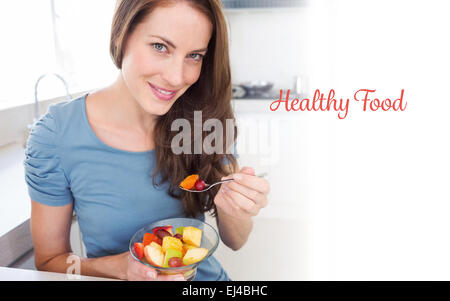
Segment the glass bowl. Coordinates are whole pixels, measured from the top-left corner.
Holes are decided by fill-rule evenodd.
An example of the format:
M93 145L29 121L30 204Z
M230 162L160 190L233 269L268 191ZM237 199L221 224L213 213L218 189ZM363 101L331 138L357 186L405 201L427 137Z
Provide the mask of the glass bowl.
M129 244L129 250L133 258L141 263L154 269L160 274L166 275L183 274L186 280L190 281L195 278L197 267L200 263L207 259L214 253L218 246L219 242L219 236L216 230L209 224L197 219L187 218L172 218L158 221L148 225L138 230L132 237ZM170 224L173 228L172 232L175 232L175 228L182 227L192 226L202 230L202 238L200 247L208 249L208 254L200 261L187 266L175 267L161 267L152 265L145 260L145 256L140 260L136 254L134 248L134 244L137 242L142 242L145 233L152 233L152 228L165 226Z

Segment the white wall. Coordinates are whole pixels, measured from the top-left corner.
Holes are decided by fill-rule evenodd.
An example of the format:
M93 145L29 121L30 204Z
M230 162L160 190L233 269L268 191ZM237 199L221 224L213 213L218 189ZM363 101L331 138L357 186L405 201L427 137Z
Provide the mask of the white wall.
M35 82L40 75L48 70L54 70L56 64L54 50L51 12L49 0L25 0L23 1L0 1L0 32L2 39L2 45L0 48L0 56L2 60L0 75L0 109L33 101L34 97L33 90Z
M57 15L56 30L60 52L57 53L60 66L64 71L66 77L71 86L72 91L76 92L94 89L107 85L114 81L117 75L118 71L114 65L110 56L109 49L110 32L116 0L98 0L94 1L86 0L69 1L65 0L55 0L55 10Z
M288 9L246 9L226 10L226 17L229 23L230 35L230 50L233 84L251 80L266 80L273 81L276 87L293 88L294 82L293 76L305 74L306 57L303 52L304 48L302 44L306 29L304 19L307 8L292 8Z
M109 43L111 23L116 0L100 0L94 1L80 0L76 1L54 0L55 18L53 24L51 0L25 0L20 2L10 1L4 1L0 3L0 30L3 42L0 48L0 55L3 59L0 75L0 110L26 104L34 101L34 90L36 81L41 75L49 73L57 73L64 77L68 84L70 93L94 89L111 82L116 77L117 71L109 55ZM38 99L43 100L57 97L66 93L63 84L53 76L41 80L38 91Z

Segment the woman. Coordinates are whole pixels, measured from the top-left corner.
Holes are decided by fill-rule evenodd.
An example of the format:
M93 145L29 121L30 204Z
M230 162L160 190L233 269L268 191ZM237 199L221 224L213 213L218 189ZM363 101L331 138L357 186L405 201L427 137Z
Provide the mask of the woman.
M239 169L233 154L187 154L175 155L171 148L171 141L177 133L170 130L173 120L183 118L193 124L194 111L201 111L204 119L216 118L224 124L227 119L233 119L230 101L231 84L227 40L226 24L218 0L147 1L123 0L117 2L111 33L111 56L120 73L116 81L109 86L74 100L53 105L34 127L27 144L25 164L26 178L32 203L31 228L37 269L65 273L71 265L70 228L73 210L77 215L88 258L79 259L79 273L85 275L134 280L184 280L183 275L161 276L154 270L132 259L127 250L129 240L136 230L156 220L185 216L203 219L206 212L211 212L216 217L221 240L230 248L237 250L245 244L252 228L252 219L267 203L269 184L266 180L256 177L252 168ZM185 193L176 188L185 176L198 173L207 183L219 180L225 176L234 177L234 181L205 193ZM213 256L199 265L195 280L229 280L228 275ZM223 150L230 149L224 141Z

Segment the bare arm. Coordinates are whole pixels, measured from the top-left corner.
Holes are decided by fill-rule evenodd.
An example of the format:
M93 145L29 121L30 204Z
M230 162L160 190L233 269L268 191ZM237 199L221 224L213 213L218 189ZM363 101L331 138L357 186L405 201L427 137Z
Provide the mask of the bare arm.
M70 267L78 261L80 265L77 269L81 275L125 279L126 268L123 263L124 259L120 260L121 255L110 256L95 259L79 258L75 261L71 260L67 262L69 256L73 255L70 244L70 232L73 210L72 204L60 207L54 207L48 206L32 201L31 226L31 232L34 246L35 258L35 265L38 270L62 273L68 272Z
M217 220L219 232L220 237L224 244L230 248L235 251L239 250L246 243L251 232L253 227L253 222L251 218L243 220L232 217L234 216L229 215L222 210L218 208L218 213Z
M260 209L267 205L267 195L269 191L269 184L266 180L255 177L253 168L244 167L239 172L239 167L236 162L236 166L228 165L231 176L235 178L235 181L220 185L222 186L215 198L215 202L217 209L217 222L220 236L225 245L234 250L240 249L247 241L253 227L252 217L257 215ZM237 180L235 176L241 176L241 180Z
M127 280L177 280L178 275L168 276L157 276L156 271L132 259L127 251L121 254L96 258L83 258L73 255L70 244L70 231L73 212L73 204L60 207L54 207L43 205L32 200L31 225L31 232L34 246L35 258L35 265L38 270L62 273L70 273L74 270L79 272L80 275L120 279Z

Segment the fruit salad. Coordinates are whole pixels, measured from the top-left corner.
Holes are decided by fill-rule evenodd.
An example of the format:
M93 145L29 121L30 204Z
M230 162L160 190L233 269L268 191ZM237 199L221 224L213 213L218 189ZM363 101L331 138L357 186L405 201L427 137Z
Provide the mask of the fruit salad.
M168 225L161 227L156 227L152 229L152 233L145 233L142 242L135 242L134 247L135 253L139 260L145 261L154 266L159 267L180 267L189 265L200 261L204 259L208 253L208 249L200 247L202 238L202 230L191 226L175 228L175 235L172 230L172 226Z
M198 191L204 190L206 188L206 184L203 180L199 178L199 175L195 174L187 177L180 183L180 187L187 190L194 190L194 189Z

